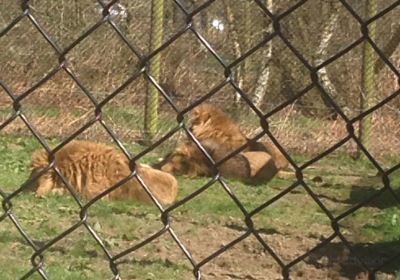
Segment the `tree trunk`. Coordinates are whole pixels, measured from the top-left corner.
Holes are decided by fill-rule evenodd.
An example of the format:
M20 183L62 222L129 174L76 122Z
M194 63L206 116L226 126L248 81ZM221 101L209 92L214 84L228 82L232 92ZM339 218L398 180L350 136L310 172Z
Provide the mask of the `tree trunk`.
M244 38L243 47L246 51L250 49L251 45L251 38L250 33L251 35L252 22L253 14L252 16L251 3L253 2L247 1L244 4L244 27L241 31L241 36ZM248 77L251 72L251 68L252 68L250 59L248 58L244 60L243 73L244 77ZM248 90L249 83L248 79L245 79L244 90Z
M151 142L157 132L158 128L158 114L159 100L158 91L149 81L147 84L147 89L145 109L145 118L144 122L145 142ZM164 7L164 0L152 0L151 17L151 25L150 48L150 52L156 49L161 46L163 38L163 29ZM155 80L159 82L160 78L161 59L161 55L157 54L151 59L149 67L149 73Z
M384 46L382 50L386 57L389 58L395 51L399 45L400 43L400 28L399 26L397 30L395 30L394 34L389 42ZM385 65L384 61L382 59L378 58L375 63L375 72L376 74L380 72Z
M364 111L371 107L374 99L375 71L374 67L375 67L374 51L372 46L365 40L363 48L362 72L361 99L361 111ZM371 113L363 118L360 122L360 128L359 133L360 140L366 149L370 148L370 144L372 128L372 118ZM369 18L376 14L377 10L377 0L368 0L366 6L366 17ZM368 27L369 31L369 36L371 40L375 40L376 34L376 21L370 23ZM360 155L360 151L358 151L358 155Z
M258 106L259 108L264 100L271 74L271 60L273 51L273 47L272 40L268 42L267 50L264 56L263 54L263 57L265 57L265 64L256 82L256 84L253 102ZM272 13L273 7L273 0L266 0L266 6ZM272 25L271 23L268 27L268 33L272 33Z
M227 18L227 21L229 25L229 30L231 33L233 40L234 54L236 59L242 56L242 50L241 45L239 39L239 35L235 25L235 16L229 4L225 3L225 1L222 3L224 4ZM235 73L235 77L234 77L236 81L238 86L242 89L243 89L243 66L241 65L237 65ZM234 99L235 103L239 102L240 98L240 94L236 93Z
M336 6L331 7L333 11L328 20L326 25L323 30L321 40L317 52L318 57L315 62L316 66L317 65L321 64L326 58L327 49L334 32L338 25L339 13L337 9L337 3ZM319 82L321 85L330 96L337 96L337 91L334 85L331 81L327 72L326 67L319 69L318 74ZM329 119L337 119L337 113L328 100L325 95L321 95L322 99L324 103L328 108L329 112Z

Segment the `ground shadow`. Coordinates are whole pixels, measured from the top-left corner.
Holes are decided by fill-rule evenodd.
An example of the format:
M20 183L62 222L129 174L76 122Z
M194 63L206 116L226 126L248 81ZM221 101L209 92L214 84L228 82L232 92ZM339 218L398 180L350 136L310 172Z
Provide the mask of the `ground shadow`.
M370 187L361 187L353 186L349 197L345 203L352 204L357 204L362 202L379 192L376 188ZM374 199L370 202L366 204L366 206L379 208L380 209L384 209L393 207L397 206L400 207L400 203L396 199L390 191L386 191ZM400 188L394 189L394 193L400 198Z
M363 203L373 196L377 194L380 190L376 188L372 187L368 187L352 186L349 197L345 199L341 199L333 197L323 194L317 194L317 197L326 199L333 202L347 204L352 205L356 205L360 203ZM393 207L400 207L400 204L393 194L389 191L386 190L378 196L364 205L367 207L373 207L381 209L385 209ZM395 195L400 199L400 187L394 190Z
M351 279L358 279L359 275L366 272L361 263L362 262L369 270L379 269L380 272L395 275L400 269L400 241L391 241L393 242L388 242L372 244L362 243L352 244L352 253L341 243L329 243L318 250L309 254L309 256L305 260L306 263L319 267L323 265L329 267L333 267L339 272L341 276Z

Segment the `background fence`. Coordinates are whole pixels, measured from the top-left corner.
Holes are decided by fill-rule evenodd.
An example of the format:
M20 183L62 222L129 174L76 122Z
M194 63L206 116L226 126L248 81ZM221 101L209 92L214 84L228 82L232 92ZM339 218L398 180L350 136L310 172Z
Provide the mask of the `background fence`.
M90 223L90 208L98 205L107 208L107 204L95 201L84 203L76 196L75 222L45 241L37 242L19 220L18 207L24 207L25 200L17 201L27 184L0 187L3 210L0 220L0 228L9 220L31 250L31 266L16 276L24 279L37 277L51 280L51 266L46 263L46 255L78 230L85 228L109 263L112 277L121 277L120 260L168 233L175 242L170 246L178 248L193 270L194 278L201 279L202 268L237 245L253 237L284 278L310 279L310 274L290 273L296 265L310 258L319 250L329 250L334 255L329 262L340 264L343 260L331 246L336 239L351 253L345 262L355 262L357 277L389 279L395 275L399 261L398 238L389 242L391 249L384 248L387 256L372 260L356 251L354 242L348 240L340 223L385 193L392 201L391 223L394 227L388 237L398 233L399 205L398 181L400 145L399 99L400 31L400 1L381 0L357 1L275 1L271 0L237 1L177 1L41 1L4 1L0 3L0 124L5 166L2 170L6 177L11 168L26 175L26 160L13 161L5 155L23 155L19 143L26 137L34 137L35 146L64 145L75 138L93 139L132 148L131 160L154 160L173 148L178 140L185 135L187 114L199 103L208 102L220 105L239 123L249 137L268 137L284 151L295 171L294 180L250 210L236 194L231 183L221 178L198 182L198 188L167 209L160 207L162 229L115 253L111 252L105 239L98 234L101 223ZM196 258L168 219L216 184L220 184L244 221L242 233L204 257ZM255 222L255 217L266 209L275 208L274 203L300 188L317 205L332 232L300 254L287 261L273 247ZM369 173L380 174L376 190L344 211L333 213L308 181L305 172L312 165L322 161L338 150L356 157L363 155L362 163L370 166ZM265 274L242 279L273 279L268 268L253 260ZM217 276L209 272L206 279L235 279L233 275ZM337 174L343 172L333 161L330 173ZM326 170L318 170L318 176L313 177L313 184L326 174ZM149 279L137 274L126 279ZM190 180L183 180L181 187L192 184ZM235 254L237 261L244 251ZM315 269L325 264L316 263ZM287 219L283 213L278 219Z

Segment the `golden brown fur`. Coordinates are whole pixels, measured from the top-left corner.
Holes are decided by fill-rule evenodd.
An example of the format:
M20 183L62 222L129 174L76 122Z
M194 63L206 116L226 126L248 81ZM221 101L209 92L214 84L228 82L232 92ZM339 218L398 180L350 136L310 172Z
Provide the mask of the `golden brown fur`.
M249 183L256 184L265 183L269 181L277 174L278 170L275 165L273 160L270 155L264 152L243 152L238 154L227 160L227 161L220 165L219 170L222 176L228 178L241 180ZM214 156L218 157L218 153Z
M283 170L288 168L289 164L288 160L286 158L281 152L273 143L267 142L257 142L255 143L251 143L249 149L251 151L262 151L268 153L272 158L277 169L279 170Z
M191 130L196 138L205 146L207 150L220 150L222 149L229 153L245 145L249 140L241 131L238 125L231 119L220 109L213 105L204 103L193 109L191 120ZM271 155L278 169L284 169L288 167L288 161L275 145L269 142L257 142L255 143L251 143L245 151L262 151Z
M218 166L218 169L223 177L232 179L236 179L255 184L262 183L266 183L274 177L278 171L273 159L268 153L261 151L247 151L235 155ZM212 176L212 167L210 163L197 147L189 143L185 143L182 145L178 146L176 150L168 156L165 160L160 163L155 165L155 168L159 168L163 171L178 175L187 175L192 177L199 176ZM213 151L207 150L214 160L217 162L225 158L228 153L224 150L219 150Z
M229 154L246 144L249 141L239 128L221 109L209 104L202 104L194 109L191 118L191 130L194 135L200 142L213 159L217 162L223 159ZM258 142L254 143L250 142L248 147L242 152L234 156L219 166L219 171L223 177L237 179L254 183L260 183L269 181L279 170L287 168L288 162L282 153L272 143L264 142ZM197 147L192 143L187 141L181 144L160 163L155 166L163 171L178 175L201 176L208 176L212 175L212 171L210 163Z
M108 145L86 141L72 141L58 151L55 155L55 164L76 192L86 199L90 199L94 197L125 178L131 174L128 161L125 155L121 152ZM178 186L176 179L171 175L165 172L143 165L137 165L138 174L151 191L154 196L163 204L169 204L174 202L177 196ZM132 199L144 202L150 202L151 198L140 184L134 177L107 195L108 199ZM49 192L64 192L67 190L59 177L52 169L38 178L35 190L38 196L42 196ZM49 165L47 153L43 150L37 150L32 157L32 176Z
M166 172L177 175L187 175L191 177L198 176L210 176L211 172L208 160L201 152L196 145L188 142L184 142L177 147L173 152L166 156L164 160L159 163L155 164L154 167L163 171Z
M234 151L247 143L247 139L240 129L221 109L209 104L201 104L193 110L191 118L191 131L202 144L205 141L212 141L220 147L224 147L228 151Z

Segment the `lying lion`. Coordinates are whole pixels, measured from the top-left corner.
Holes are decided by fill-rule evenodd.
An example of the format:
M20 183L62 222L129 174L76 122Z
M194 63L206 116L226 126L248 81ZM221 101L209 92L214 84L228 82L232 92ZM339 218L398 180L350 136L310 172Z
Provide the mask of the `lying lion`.
M227 160L223 161L217 168L221 175L226 178L235 179L254 184L265 183L271 180L277 174L280 169L277 165L277 162L273 156L264 151L246 151L235 155ZM186 175L190 177L203 176L213 176L215 172L211 163L201 151L193 143L185 142L177 146L175 150L159 163L154 164L154 167L166 172L177 175ZM203 146L215 162L222 160L230 153L224 149L214 150L204 144Z
M267 142L254 142L248 139L241 131L238 125L220 109L210 104L202 104L193 109L191 116L191 131L215 162L223 160L231 153L248 143L248 147L242 152L221 163L217 168L221 175L227 178L237 179L251 183L265 183L272 179L279 171L288 168L288 162L286 158L274 144ZM161 170L172 174L193 176L212 176L215 172L215 170L210 162L192 141L184 141L178 145L174 151L166 156L162 161L154 165L154 167Z
M121 152L110 146L103 144L86 141L80 141L76 140L67 144L55 154L55 162L56 166L67 180L76 192L86 199L91 199L127 177L131 174L127 157ZM178 184L176 180L172 175L145 165L138 164L136 168L139 176L150 190L157 200L163 204L170 204L174 202L177 196L178 188ZM131 199L147 203L151 201L150 197L142 186L134 176L125 183L107 195L108 199ZM67 190L60 177L51 169L37 179L36 184L33 188L38 196L42 196L50 192L64 192ZM48 155L45 150L36 150L32 156L32 172L31 177L38 173L49 165Z

